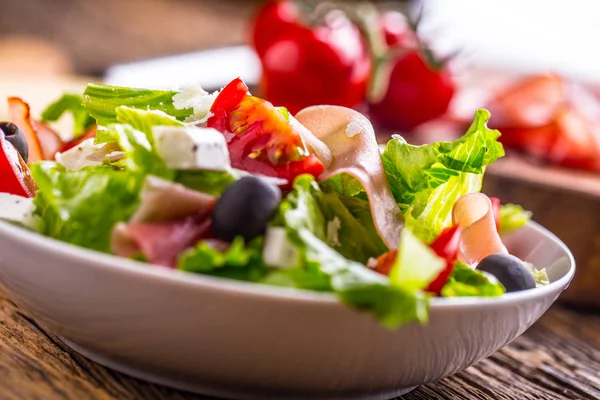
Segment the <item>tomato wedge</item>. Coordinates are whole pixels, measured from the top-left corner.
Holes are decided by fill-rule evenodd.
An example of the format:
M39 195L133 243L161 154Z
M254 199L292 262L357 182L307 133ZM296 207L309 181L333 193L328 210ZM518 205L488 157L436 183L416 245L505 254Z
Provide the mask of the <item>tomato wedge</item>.
M16 97L9 97L8 100L10 113L12 122L23 132L26 138L29 150L29 157L28 162L33 162L43 160L52 160L57 152L61 151L64 145L59 135L53 129L42 123L31 118L29 105L21 99Z
M426 290L437 295L440 295L442 289L451 274L457 259L461 237L461 228L457 225L452 227L446 228L430 246L436 254L446 260L446 267L442 271L429 285Z
M36 186L31 175L26 163L21 157L15 147L5 139L4 133L0 131L0 192L13 194L25 197L33 197L36 190Z
M287 111L277 108L267 101L248 94L248 88L242 80L238 78L228 84L217 97L211 108L211 116L207 122L207 126L222 132L227 141L233 167L255 173L285 179L288 183L283 187L289 187L296 176L306 173L317 177L323 172L324 167L320 160L313 154L309 153L301 136L290 124L287 115Z

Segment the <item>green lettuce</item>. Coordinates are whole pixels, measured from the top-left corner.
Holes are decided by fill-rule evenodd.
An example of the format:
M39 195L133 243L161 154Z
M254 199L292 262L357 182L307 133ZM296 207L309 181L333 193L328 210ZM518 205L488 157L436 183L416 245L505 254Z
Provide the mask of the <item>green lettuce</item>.
M128 171L118 170L108 166L88 167L75 171L66 171L52 162L33 163L30 169L38 187L34 201L36 215L41 219L40 233L76 245L108 253L110 249L110 232L117 222L128 220L136 210L143 181L139 175Z
M457 262L448 280L442 289L441 294L444 297L460 297L467 296L490 297L500 296L506 292L502 284L497 281L493 276L477 270L472 269L462 262Z
M438 142L416 147L397 137L388 142L382 155L383 164L393 194L405 216L406 224L420 240L430 242L446 227L451 224L451 212L454 202L461 196L471 192L480 191L485 167L504 155L503 147L497 139L500 135L499 131L489 129L486 125L490 115L487 110L477 110L472 124L465 135L453 142Z
M74 124L74 137L80 136L91 128L95 124L95 120L90 115L86 109L82 105L82 97L78 94L66 93L45 108L41 115L42 122L54 122L60 119L64 113L69 113L73 116Z
M136 173L154 175L163 179L172 180L174 176L175 172L167 167L165 162L151 144L151 136L141 131L134 129L131 125L121 124L112 124L107 129L100 131L96 139L107 142L113 141L117 142L121 150L125 152L125 158L122 163L127 169Z
M236 181L235 175L230 171L176 171L174 180L190 189L194 190L215 196L220 196L229 185Z
M335 192L321 189L312 176L304 175L297 178L294 184L294 190L281 205L279 215L282 220L282 225L298 230L305 228L312 232L316 237L325 242L346 258L363 263L367 262L372 257L376 257L388 250L379 236L374 226L368 201L340 195Z
M522 227L526 224L531 220L532 213L523 209L520 205L511 204L501 205L500 212L500 234L506 234L516 230Z
M180 255L177 266L179 270L229 278L256 282L263 278L266 274L266 270L262 262L261 252L262 238L255 239L246 246L242 237L236 237L230 245L228 249L223 252L214 248L205 241L199 242L195 248L186 251Z
M342 252L350 252L345 246L352 247L359 240L363 240L364 231L356 232L358 238L343 244L342 228L352 215L341 201L335 202L327 196L338 196L334 193L325 193L320 190L313 177L305 175L295 178L294 189L282 203L273 224L285 228L289 240L299 250L302 260L301 267L275 273L265 279L265 283L299 287L316 290L332 290L344 303L361 310L369 311L386 326L393 327L412 321L427 322L428 310L428 296L424 292L401 284L395 285L388 278L373 271L359 262L343 257ZM334 205L338 210L337 216L340 220L340 231L337 239L342 246L331 246L328 242L327 226L330 216L322 211L330 212L334 210ZM349 212L339 212L340 208Z
M173 117L159 110L144 110L123 106L116 108L116 118L119 124L127 124L135 129L144 133L152 146L154 146L153 126L174 126L183 127L185 124Z
M178 91L157 90L93 84L89 84L84 91L82 98L82 103L92 117L96 119L99 125L107 126L107 125L118 122L116 109L120 106L124 106L146 110L159 110L179 120L183 120L193 113L192 108L179 110L173 105L173 96L179 93Z

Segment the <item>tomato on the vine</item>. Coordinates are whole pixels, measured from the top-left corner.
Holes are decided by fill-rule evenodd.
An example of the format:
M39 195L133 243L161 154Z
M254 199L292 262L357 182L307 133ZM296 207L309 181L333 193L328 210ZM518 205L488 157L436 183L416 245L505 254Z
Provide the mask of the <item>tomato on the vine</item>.
M371 68L370 56L360 31L342 12L334 10L324 12L317 17L303 13L298 2L286 1L268 2L259 13L255 21L253 33L253 42L262 63L262 93L268 101L284 106L293 114L306 107L319 104L327 104L353 107L362 102L365 97Z
M269 102L249 94L247 86L238 78L229 83L216 98L211 108L211 116L207 122L207 126L222 132L227 140L231 161L233 167L255 173L287 180L288 186L292 184L295 177L304 173L319 176L324 170L323 164L315 155L309 153L300 134L290 125L288 112L284 109L275 107Z

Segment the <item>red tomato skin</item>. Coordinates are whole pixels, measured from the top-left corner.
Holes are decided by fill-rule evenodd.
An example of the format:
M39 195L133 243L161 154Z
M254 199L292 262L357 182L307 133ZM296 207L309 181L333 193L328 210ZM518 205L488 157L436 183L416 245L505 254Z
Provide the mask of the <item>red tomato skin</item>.
M307 173L316 177L322 174L324 167L320 160L312 153L297 157L289 161L273 162L270 156L275 155L286 157L289 152L294 153L295 149L305 147L301 137L278 112L269 102L252 96L248 93L248 88L242 80L238 78L228 84L221 92L211 107L212 116L207 120L207 126L222 132L227 141L233 167L255 173L285 179L288 183L282 188L290 188L295 177L301 174ZM258 157L251 156L255 151L259 153Z
M298 12L294 4L288 1L267 1L265 5L259 9L253 20L251 36L251 42L259 57L263 56L266 50L273 40L290 30L293 31L298 25Z
M35 192L36 188L27 165L12 144L5 139L4 134L0 132L0 192L12 194L24 197L33 197Z
M260 55L262 66L262 77L261 84L262 92L268 101L285 107L293 114L306 107L321 104L329 104L350 107L355 107L365 99L371 67L371 60L366 46L359 29L341 14L332 14L326 20L324 25L311 28L298 23L278 33Z
M437 295L440 295L442 289L451 274L457 259L461 238L461 228L457 225L452 227L446 228L430 246L438 256L444 258L446 261L446 267L429 285L426 290Z
M379 127L385 129L409 132L419 125L444 115L455 93L455 87L448 69L437 71L430 68L417 51L412 51L395 61L389 79L387 91L381 101L369 105L370 115Z

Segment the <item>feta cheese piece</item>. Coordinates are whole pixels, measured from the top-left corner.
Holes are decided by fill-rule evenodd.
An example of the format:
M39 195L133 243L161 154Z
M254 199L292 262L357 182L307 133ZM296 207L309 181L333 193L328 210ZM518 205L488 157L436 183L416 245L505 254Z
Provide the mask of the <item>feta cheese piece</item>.
M35 229L39 221L38 217L34 215L35 206L34 206L32 198L28 198L6 193L0 193L0 219L3 220L19 224L32 229Z
M94 146L94 139L91 138L84 141L78 145L62 153L56 153L55 158L56 162L64 166L68 170L77 170L87 166L94 166L101 165L103 162L88 160L87 157L93 154L96 150Z
M360 123L360 122L356 120L351 120L346 127L345 131L347 136L349 137L353 137L359 134L364 131L364 127Z
M226 141L223 135L215 129L209 128L201 128L190 126L183 127L165 126L155 126L153 132L157 151L164 160L169 168L181 170L207 170L222 171L230 169L230 163L229 154Z
M173 97L173 104L175 108L181 110L181 109L192 108L194 112L192 115L186 118L185 122L205 123L211 115L210 110L220 91L216 91L211 94L207 92L199 85L193 85L186 88L174 96Z
M300 265L300 253L296 248L289 240L285 228L279 227L269 227L266 232L262 255L265 265L272 268L289 269L296 267Z

